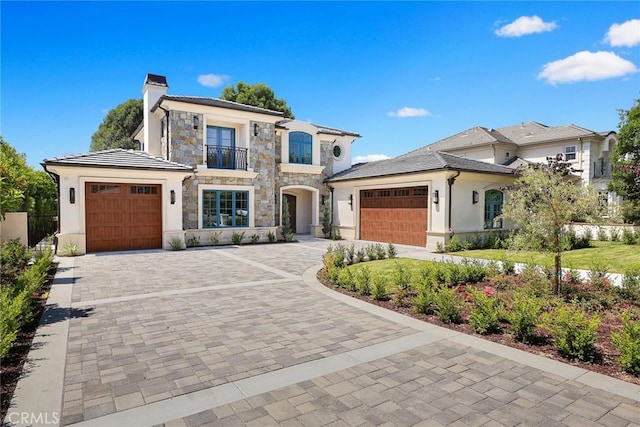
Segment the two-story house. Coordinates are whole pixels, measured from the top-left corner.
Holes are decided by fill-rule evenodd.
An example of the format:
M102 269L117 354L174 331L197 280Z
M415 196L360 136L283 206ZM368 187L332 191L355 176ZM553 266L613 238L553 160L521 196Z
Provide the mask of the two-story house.
M166 77L148 73L143 85L144 117L133 138L140 142L140 150L110 150L45 160L42 166L58 180L60 191L59 252L70 242L77 245L80 253L113 250L159 248L169 248L173 239L193 238L205 245L213 232L221 242L231 240L232 233L244 232L246 237L257 234L263 242L269 233L277 234L281 225L283 198L287 199L293 229L299 234L321 235L321 205L331 192L324 182L327 178L351 166L351 144L361 136L356 133L285 118L280 112L213 98L169 95Z

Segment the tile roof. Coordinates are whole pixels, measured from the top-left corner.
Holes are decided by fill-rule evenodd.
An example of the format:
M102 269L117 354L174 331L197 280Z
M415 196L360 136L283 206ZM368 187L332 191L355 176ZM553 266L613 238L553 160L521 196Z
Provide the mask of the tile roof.
M355 132L333 128L317 124L311 123L307 123L317 128L319 133L334 135L344 136L348 136L361 137L361 135ZM276 127L286 129L286 124L298 120L292 119L286 119L280 121L276 123Z
M513 169L508 167L469 159L437 151L428 151L410 156L405 155L389 159L355 165L350 168L331 177L326 181L330 182L334 182L411 173L426 172L444 170L453 170L484 173L505 174L510 175L514 173Z
M277 111L267 109L225 100L217 98L190 96L166 95L162 95L151 110L153 112L160 106L163 100L170 100L187 103L214 107L231 109L283 117L284 113Z
M144 152L138 151L119 149L106 150L43 160L44 167L51 165L86 167L112 168L123 169L138 169L157 170L176 171L183 172L192 171L193 167L151 156Z

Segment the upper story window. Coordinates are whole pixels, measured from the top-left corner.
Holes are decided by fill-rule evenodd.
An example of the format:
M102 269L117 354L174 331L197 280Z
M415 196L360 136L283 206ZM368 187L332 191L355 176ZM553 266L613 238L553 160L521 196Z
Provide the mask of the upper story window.
M207 162L208 168L221 169L234 169L247 170L247 148L235 148L235 129L231 128L215 126L207 126L206 133L206 141L207 145L206 150Z
M289 135L289 163L312 164L312 137L310 134L303 132L291 132Z
M567 161L571 161L576 160L577 151L577 147L575 145L571 146L565 146L565 160Z

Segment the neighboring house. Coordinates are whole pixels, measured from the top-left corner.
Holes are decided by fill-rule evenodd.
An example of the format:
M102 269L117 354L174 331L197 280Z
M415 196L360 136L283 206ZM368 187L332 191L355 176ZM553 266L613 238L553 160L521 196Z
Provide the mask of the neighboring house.
M575 169L583 171L579 174L584 185L591 184L601 193L603 199L607 200L609 205L618 206L622 200L614 193L608 191L608 184L611 176L612 166L610 158L617 143L617 134L612 131L599 133L574 125L552 127L536 122L529 122L497 129L478 127L473 128L433 143L407 154L413 155L431 151L441 151L471 159L514 167L524 163L546 163L546 158L562 154L565 160L569 161Z
M496 219L501 213L505 196L501 188L515 181L514 171L518 166L533 163L546 163L546 158L560 153L577 169L582 170L580 177L584 185L591 183L612 206L620 204L620 198L607 190L611 169L609 157L617 142L615 132L597 133L574 125L553 127L533 122L497 129L475 127L392 159L355 166L328 179L334 193L334 224L344 237L423 246L435 250L439 244L444 245L454 236L464 239L473 234L505 229L507 225Z
M322 203L331 192L324 182L328 177L351 167L351 145L360 134L284 118L283 113L214 98L167 95L168 84L164 76L148 74L143 85L144 117L134 136L141 144L141 151L111 150L45 160L43 166L59 182L60 220L58 239L59 253L70 241L78 245L79 253L129 249L170 248L172 239L188 240L193 237L206 245L212 232L219 233L220 242L229 241L233 232L245 232L246 237L256 234L264 241L270 232L277 234L281 225L282 199L288 200L292 226L297 234L321 235L320 212Z

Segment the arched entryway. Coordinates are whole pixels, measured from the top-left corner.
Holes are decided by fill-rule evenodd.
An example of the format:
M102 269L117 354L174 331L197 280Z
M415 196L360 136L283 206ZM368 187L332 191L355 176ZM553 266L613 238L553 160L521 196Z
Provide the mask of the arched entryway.
M280 200L286 199L289 206L289 212L291 216L291 222L292 228L296 234L314 234L318 224L318 208L319 190L309 186L294 186L281 187L281 195ZM280 225L282 225L282 202L280 208L281 217Z

